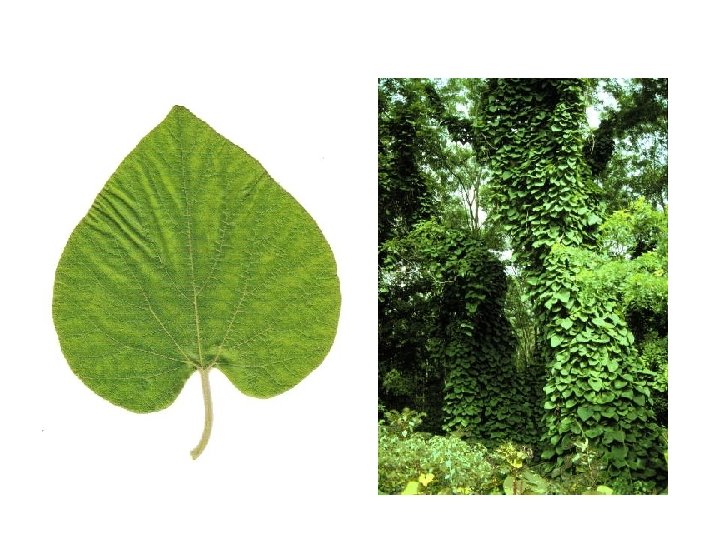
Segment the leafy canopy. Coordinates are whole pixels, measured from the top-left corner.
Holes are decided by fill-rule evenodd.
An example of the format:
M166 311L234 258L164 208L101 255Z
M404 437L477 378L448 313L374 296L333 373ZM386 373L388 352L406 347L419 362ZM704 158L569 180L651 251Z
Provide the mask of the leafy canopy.
M62 350L72 370L91 390L114 404L142 414L170 406L193 371L200 371L206 407L206 429L193 457L203 451L212 419L207 372L216 366L242 393L259 398L272 397L293 387L322 362L335 338L341 295L332 251L312 217L274 181L256 160L184 108L177 106L121 163L70 237L57 267L53 303L53 316Z

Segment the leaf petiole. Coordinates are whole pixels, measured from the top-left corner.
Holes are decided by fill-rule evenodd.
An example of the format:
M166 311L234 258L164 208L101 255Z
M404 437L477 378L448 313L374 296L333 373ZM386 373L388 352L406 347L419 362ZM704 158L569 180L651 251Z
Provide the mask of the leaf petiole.
M203 398L204 402L205 416L204 428L199 442L195 448L190 452L193 459L197 459L205 448L208 442L212 426L213 417L211 396L208 373L211 368L200 368L199 371L201 379Z

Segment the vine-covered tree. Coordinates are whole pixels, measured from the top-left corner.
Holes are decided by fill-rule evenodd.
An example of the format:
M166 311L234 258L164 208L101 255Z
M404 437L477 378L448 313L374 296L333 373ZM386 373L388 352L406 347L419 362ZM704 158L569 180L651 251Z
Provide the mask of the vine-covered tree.
M538 450L534 459L556 478L581 473L591 460L579 457L579 450L596 452L608 478L616 482L645 482L660 488L666 483L667 368L667 80L564 79L380 80L379 133L379 277L380 403L386 408L410 407L427 414L426 429L492 445L510 440ZM590 108L599 113L600 125L592 130L587 119Z

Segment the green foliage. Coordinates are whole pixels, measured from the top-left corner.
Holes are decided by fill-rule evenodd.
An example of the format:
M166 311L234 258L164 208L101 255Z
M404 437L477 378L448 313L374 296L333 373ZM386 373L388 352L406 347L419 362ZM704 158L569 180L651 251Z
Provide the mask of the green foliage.
M428 168L436 162L442 154L443 144L440 134L440 124L429 97L435 94L431 82L421 79L380 79L378 95L378 201L379 245L396 236L401 236L410 230L415 223L428 218L435 213L440 196L440 189Z
M545 417L546 434L544 440L548 447L542 455L547 459L555 456L560 467L578 435L586 437L608 462L609 472L615 474L656 475L663 468L657 456L657 428L654 423L651 398L652 373L644 369L633 346L635 338L623 319L622 305L608 282L598 278L591 270L602 267L592 252L576 248L567 248L557 245L547 261L547 271L561 276L565 273L575 278L566 280L570 287L570 294L560 300L553 297L551 292L543 292L538 298L550 303L549 312L565 315L553 319L550 343L553 349L546 388Z
M527 286L522 275L508 277L508 290L505 303L505 312L508 320L517 339L517 344L515 352L515 363L518 369L524 369L535 364L536 343L538 339L538 329L532 306L528 301Z
M416 385L413 382L409 377L405 377L398 369L394 368L382 375L382 387L385 392L397 396L412 397Z
M660 425L667 428L668 424L668 337L658 337L657 334L651 333L645 337L640 349L641 354L639 361L643 369L652 374L649 383L651 394L651 401L654 405L655 414Z
M387 494L402 493L408 489L408 484L414 481L418 484L409 486L409 491L422 492L429 494L454 494L487 493L498 487L499 479L493 473L493 468L488 459L488 450L479 443L471 444L457 437L428 436L424 434L414 432L404 436L397 430L401 427L394 424L398 415L392 415L379 425L378 488L380 493ZM421 475L432 474L433 480L421 488Z
M599 243L602 249L610 255L617 257L630 258L637 257L647 252L654 251L662 259L667 259L668 216L666 206L661 210L656 210L642 197L634 201L626 208L618 210L609 215L600 228Z
M407 410L400 413L388 411L379 425L379 470L378 488L380 494L453 494L457 495L480 494L539 494L556 490L549 482L525 466L525 462L531 455L531 450L506 442L491 453L482 443L471 443L454 436L432 436L407 430L407 418L421 419L421 415Z
M536 495L551 494L552 485L549 481L533 471L526 469L513 474L508 475L503 483L504 495Z
M400 412L393 410L384 412L384 419L380 421L382 425L386 426L388 433L397 435L402 438L406 438L413 434L427 415L426 413L412 410L408 408L405 408Z
M569 494L612 494L612 490L602 483L608 480L606 461L602 459L601 452L591 445L589 440L585 436L574 437L572 443L573 451L565 456L561 464L550 469L551 476L561 482L563 491Z
M660 208L667 203L668 185L667 139L668 105L668 79L601 79L595 82L595 107L601 114L600 126L585 140L584 155L591 167L595 180L602 190L602 198L610 210L625 208L637 197L644 197L654 208Z
M408 482L407 487L403 490L402 495L418 495L423 493L427 487L434 479L434 475L431 473L424 473L419 475L417 480ZM461 488L463 494L470 494L471 490L468 488Z
M526 448L518 448L511 442L503 442L495 451L495 455L500 458L502 464L501 466L501 470L506 473L514 473L520 471L528 458L532 457L532 453Z
M530 447L518 447L514 443L507 441L496 448L491 456L499 472L504 475L503 488L505 495L540 494L548 494L549 482L534 472L527 468L527 460L533 457Z
M454 436L432 436L407 429L407 419L419 420L422 416L412 411L389 411L379 423L378 488L380 494L430 495L435 494L496 494L519 495L558 494L593 494L632 493L636 489L646 492L654 492L651 484L644 482L631 483L616 481L610 486L606 484L607 478L604 463L586 440L575 444L562 471L554 473L554 479L543 474L539 467L533 467L533 453L531 448L506 441L491 450L480 443L471 443Z
M190 374L200 371L207 416L203 442L208 441L210 414L208 371L218 367L241 392L254 397L268 398L292 388L321 363L333 342L339 317L340 295L335 262L329 246L311 216L273 180L257 161L183 107L174 107L165 120L145 137L116 170L71 235L57 267L53 301L53 317L63 353L75 374L94 392L113 403L135 412L157 411L173 403Z
M653 208L641 197L632 203L631 207L613 213L602 226L599 244L608 257L601 260L592 277L599 283L605 284L604 291L619 298L624 315L638 343L638 348L644 357L646 345L650 345L648 352L654 359L641 360L644 366L659 375L667 370L668 284L668 258L667 254L668 222L667 207L659 211ZM656 395L666 404L657 410L659 417L664 417L667 423L667 398ZM665 351L660 357L658 346ZM664 360L657 361L663 356Z
M422 352L416 356L430 359L430 364L443 370L443 427L445 431L479 439L496 440L520 433L523 440L534 437L539 386L537 370L518 370L512 361L513 339L504 311L505 272L501 262L486 249L477 231L449 229L434 220L418 224L406 238L387 244L386 280L405 285L394 290L413 291L416 297L407 321L395 320L405 328L415 324L422 339ZM384 371L383 384L386 390L392 369ZM386 343L392 343L392 336L380 335ZM387 297L381 294L381 302Z
M591 205L592 186L589 180L589 171L581 156L582 144L581 118L585 113L585 83L574 80L525 79L515 80L500 79L494 81L486 98L483 128L490 149L494 181L491 191L492 212L489 219L501 221L511 240L517 262L524 267L540 268L552 245L559 242L565 245L578 246L588 241L601 220Z
M436 350L438 338L428 337L428 332L437 319L439 299L434 292L436 288L431 279L432 272L421 271L423 261L406 252L407 237L416 226L434 215L444 215L446 219L467 224L462 205L449 194L449 188L443 183L464 160L458 157L449 160L447 128L452 100L460 93L451 85L444 89L437 81L425 79L380 79L379 84L378 137L379 243L379 381L381 401L394 409L409 406L428 412L426 423L432 431L440 431L443 421L444 366L439 355L428 352Z
M427 426L493 446L510 440L529 449L540 442L540 458L554 480L537 482L529 460L515 474L501 473L503 450L489 458L501 479L497 491L564 493L658 492L664 484L667 466L659 424L667 425L667 211L666 80L599 81L606 91L598 92L598 81L571 79L449 80L392 83L414 87L425 119L416 124L435 136L433 146L418 143L424 150L416 161L433 196L433 207L419 219L406 220L380 248L380 382L382 402L428 410ZM593 131L587 125L586 110L611 95L615 101L601 109L601 126ZM419 494L434 490L436 479L424 486L418 472L401 480L402 490L412 481ZM502 265L491 252L513 250L509 264ZM442 402L442 419L435 411ZM411 102L401 97L398 106Z
M659 424L667 426L667 386L668 266L667 253L667 209L655 210L641 197L628 208L614 212L603 224L600 230L599 244L601 251L596 254L587 252L581 255L589 261L576 279L584 287L590 288L599 296L605 296L618 302L619 308L633 335L639 352L638 367L648 376L654 412Z
M612 474L662 475L655 448L657 433L651 408L648 378L639 365L632 332L628 328L619 300L607 292L608 283L599 280L597 256L586 248L593 246L602 219L588 167L582 155L586 86L581 80L527 80L497 80L487 103L485 120L494 150L493 154L495 219L503 220L515 249L515 258L525 273L537 319L544 329L543 344L548 369L544 408L543 459L554 459L559 468L572 453L575 439L582 436L600 451Z

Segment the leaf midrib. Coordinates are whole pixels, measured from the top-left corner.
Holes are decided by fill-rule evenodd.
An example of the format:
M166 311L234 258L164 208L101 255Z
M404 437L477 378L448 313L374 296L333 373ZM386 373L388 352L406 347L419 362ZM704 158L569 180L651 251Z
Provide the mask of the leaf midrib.
M197 301L198 295L197 286L195 277L194 258L194 253L192 241L191 212L190 198L188 193L187 178L187 171L185 161L185 152L182 137L182 132L177 139L179 145L180 155L181 169L180 173L183 184L183 192L185 200L185 214L188 254L190 266L191 280L193 295L193 308L195 324L198 355L197 368L205 368L203 361L201 342L199 314Z

